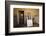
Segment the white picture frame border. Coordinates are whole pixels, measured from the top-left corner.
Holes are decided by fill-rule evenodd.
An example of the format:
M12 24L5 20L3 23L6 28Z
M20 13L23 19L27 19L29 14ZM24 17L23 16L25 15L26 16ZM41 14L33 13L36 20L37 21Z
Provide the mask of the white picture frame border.
M33 31L42 31L43 30L42 26L43 28L42 19L43 21L42 16L43 18L42 14L43 16L42 9L42 5L40 6L33 5L35 6L31 5L10 5L10 33L13 32L22 32ZM13 8L32 8L39 9L39 27L30 27L18 28L14 28L13 25Z

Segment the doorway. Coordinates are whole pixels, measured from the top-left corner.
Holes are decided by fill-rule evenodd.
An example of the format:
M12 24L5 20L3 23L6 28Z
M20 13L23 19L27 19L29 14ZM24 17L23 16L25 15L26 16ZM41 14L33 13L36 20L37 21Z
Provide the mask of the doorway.
M24 11L19 11L19 25L22 26L24 25Z

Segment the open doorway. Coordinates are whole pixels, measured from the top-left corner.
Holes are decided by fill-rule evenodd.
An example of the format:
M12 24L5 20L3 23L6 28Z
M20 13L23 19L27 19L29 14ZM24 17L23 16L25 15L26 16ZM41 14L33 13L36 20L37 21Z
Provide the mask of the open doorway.
M24 11L19 11L19 25L22 26L23 26L24 22Z

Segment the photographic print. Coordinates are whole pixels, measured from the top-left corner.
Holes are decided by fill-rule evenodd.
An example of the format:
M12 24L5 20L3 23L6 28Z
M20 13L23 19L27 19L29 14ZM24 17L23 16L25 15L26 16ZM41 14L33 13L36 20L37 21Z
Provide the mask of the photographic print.
M17 28L22 27L39 27L39 9L26 8L13 8L13 17L14 21L13 19L14 23L14 27L13 25L14 28L19 27Z
M21 2L13 1L15 2L7 1L6 2L6 13L5 11L6 17L5 15L6 19L6 35L11 34L29 34L33 33L31 34L36 33L44 33L44 25L45 27L44 22L44 6L45 8L44 3L40 3L30 2Z

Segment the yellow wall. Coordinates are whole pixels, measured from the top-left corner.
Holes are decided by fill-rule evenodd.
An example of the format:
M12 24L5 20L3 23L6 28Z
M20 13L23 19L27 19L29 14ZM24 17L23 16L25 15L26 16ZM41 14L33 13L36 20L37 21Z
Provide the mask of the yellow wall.
M24 11L24 15L30 15L34 17L37 16L39 16L39 9L35 9L29 8L15 8L14 11L15 13L13 14L15 14L19 13L19 10L23 10Z

